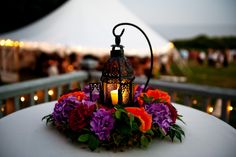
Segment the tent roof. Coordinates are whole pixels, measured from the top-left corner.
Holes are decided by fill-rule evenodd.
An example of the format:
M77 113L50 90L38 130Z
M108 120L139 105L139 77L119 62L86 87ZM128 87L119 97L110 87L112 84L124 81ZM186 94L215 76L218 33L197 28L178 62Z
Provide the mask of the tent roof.
M110 50L110 45L114 44L114 37L112 33L112 28L117 24L123 22L127 22L136 24L145 31L151 42L155 53L165 53L168 49L169 45L169 41L168 41L162 37L134 15L118 0L70 0L53 12L44 18L36 22L21 29L5 34L0 35L0 38L9 38L14 40L27 41L39 42L45 42L43 43L62 45L69 47L76 47L77 50L89 52L98 52L99 50L102 52ZM148 45L143 35L135 28L128 26L121 26L117 31L117 35L121 29L125 27L125 32L121 39L121 44L125 46L125 50L128 50L132 54L138 54L142 56L149 55L143 52L149 52Z

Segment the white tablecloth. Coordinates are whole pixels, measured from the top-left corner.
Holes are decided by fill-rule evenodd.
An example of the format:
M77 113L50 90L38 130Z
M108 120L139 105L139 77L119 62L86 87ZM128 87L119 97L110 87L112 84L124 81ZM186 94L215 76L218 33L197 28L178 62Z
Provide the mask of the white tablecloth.
M41 121L42 117L51 113L53 109L55 102L50 102L23 109L0 119L0 157L128 157L126 156L133 157L236 157L236 129L222 121L208 114L191 108L176 104L174 104L180 114L184 116L183 118L186 123L186 125L179 123L183 128L187 136L184 138L182 143L178 142L173 143L167 138L163 140L154 140L147 149L134 149L123 152L101 151L90 152L90 151L72 143L55 129L46 125L45 121Z

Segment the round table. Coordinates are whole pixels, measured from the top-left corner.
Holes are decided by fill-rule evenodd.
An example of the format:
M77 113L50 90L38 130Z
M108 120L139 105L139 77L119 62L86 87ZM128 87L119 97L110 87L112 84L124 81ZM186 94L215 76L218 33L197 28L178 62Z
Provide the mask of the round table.
M64 136L52 127L46 126L45 121L41 120L43 116L50 114L53 110L55 102L49 102L21 110L0 119L0 157L55 157L59 156L64 157L129 157L175 157L236 157L236 130L226 123L206 113L178 104L173 104L177 109L179 114L183 115L183 119L186 123L186 126L180 122L176 122L184 129L186 136L181 143L177 141L172 143L167 137L164 140L158 139L152 142L147 149L134 149L123 152L99 151L92 152L87 149L82 148L74 144Z

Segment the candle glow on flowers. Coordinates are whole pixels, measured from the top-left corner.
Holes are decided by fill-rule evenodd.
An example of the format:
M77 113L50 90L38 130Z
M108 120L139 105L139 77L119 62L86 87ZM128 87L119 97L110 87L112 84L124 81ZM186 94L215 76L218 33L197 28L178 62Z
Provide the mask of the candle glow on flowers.
M83 90L65 94L60 97L54 108L53 113L43 118L47 120L47 123L50 123L74 141L81 143L86 143L91 150L94 150L99 147L103 147L114 150L119 149L123 149L133 147L146 147L151 142L152 138L169 136L172 141L176 138L181 141L184 134L183 130L176 123L177 118L182 121L179 114L170 101L170 97L166 92L156 89L148 88L146 92L143 92L144 86L142 85L136 85L134 88L134 102L128 106L125 106L121 104L111 105L114 107L109 108L104 104L99 103L100 97L99 92L92 93L92 98L90 98L90 91L88 86L85 86Z

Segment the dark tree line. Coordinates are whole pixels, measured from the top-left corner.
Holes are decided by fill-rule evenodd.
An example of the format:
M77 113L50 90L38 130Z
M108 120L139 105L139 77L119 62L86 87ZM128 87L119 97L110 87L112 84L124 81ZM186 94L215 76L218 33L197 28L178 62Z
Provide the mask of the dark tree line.
M192 39L177 40L173 41L173 42L178 49L184 48L187 49L206 49L210 48L217 49L227 49L225 48L235 49L236 47L236 38L235 36L221 37L210 37L202 35Z

